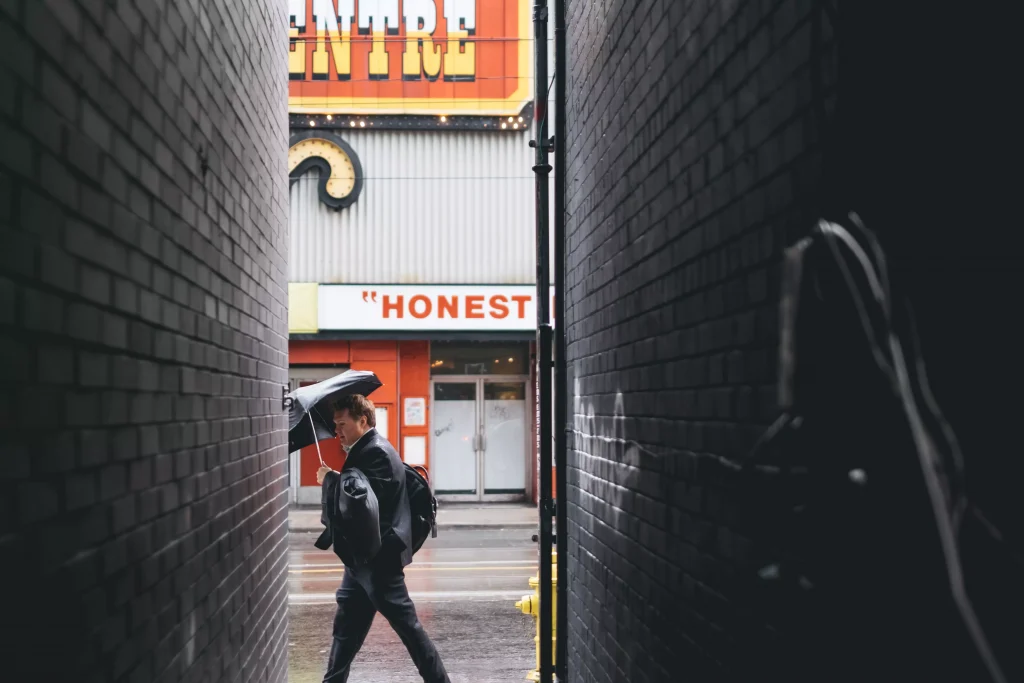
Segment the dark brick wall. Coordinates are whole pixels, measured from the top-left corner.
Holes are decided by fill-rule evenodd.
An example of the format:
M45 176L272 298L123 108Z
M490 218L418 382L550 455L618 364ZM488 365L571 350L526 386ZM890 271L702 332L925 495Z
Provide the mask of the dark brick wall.
M567 165L567 358L570 381L569 512L569 680L575 683L791 680L772 667L767 653L798 658L750 589L764 544L758 534L759 503L722 462L743 460L776 412L777 311L780 255L821 213L853 208L863 214L891 251L898 279L917 309L932 382L978 475L968 484L1006 529L1020 528L1019 460L1007 452L1022 407L1019 316L1013 314L1022 284L1019 223L1018 194L1007 187L1021 176L1000 162L1019 153L1019 103L1014 103L1011 19L1004 8L965 28L963 15L936 12L924 3L814 2L810 0L593 2L568 0ZM932 660L929 680L941 680L940 647L920 631L910 640ZM850 642L854 658L871 656ZM839 10L836 24L820 10Z
M737 572L750 562L752 541L739 522L743 500L732 494L725 478L713 476L715 457L742 458L775 414L778 259L794 229L814 218L821 154L818 143L819 118L834 80L835 57L827 21L816 25L811 2L684 2L600 3L569 1L567 241L567 335L574 438L570 440L569 503L569 649L572 682L714 680L737 668L740 611L730 590Z
M4 680L284 682L286 675L286 559L287 465L281 386L286 383L286 67L283 2L271 0L0 0L0 418L0 565L5 578L1 641Z

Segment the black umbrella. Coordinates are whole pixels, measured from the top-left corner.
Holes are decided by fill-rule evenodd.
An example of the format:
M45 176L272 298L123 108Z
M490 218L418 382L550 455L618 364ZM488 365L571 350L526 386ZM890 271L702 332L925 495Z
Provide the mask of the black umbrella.
M368 395L383 384L372 371L348 370L338 375L315 384L299 388L287 395L286 399L289 406L289 451L294 452L304 447L336 436L333 418L333 402L343 396L355 394Z

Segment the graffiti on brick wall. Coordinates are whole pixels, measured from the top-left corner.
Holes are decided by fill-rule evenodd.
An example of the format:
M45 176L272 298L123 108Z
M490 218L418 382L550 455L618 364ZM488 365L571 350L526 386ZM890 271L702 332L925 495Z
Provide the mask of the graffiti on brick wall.
M582 396L579 375L575 374L573 393L573 410L572 447L581 458L594 458L612 463L612 484L628 489L633 488L639 475L638 469L630 464L638 461L639 444L627 439L625 397L622 391L616 392L611 416L597 416L593 398ZM597 495L591 486L591 477L580 477L580 487L586 493ZM601 471L596 467L586 469L591 473Z

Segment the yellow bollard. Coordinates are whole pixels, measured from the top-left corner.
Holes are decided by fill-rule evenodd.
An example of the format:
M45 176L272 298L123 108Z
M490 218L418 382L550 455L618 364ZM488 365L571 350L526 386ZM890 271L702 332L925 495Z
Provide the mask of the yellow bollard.
M533 590L532 594L523 596L522 600L518 601L515 606L523 613L532 616L536 624L535 646L536 650L536 668L527 674L526 681L540 681L540 675L539 671L540 665L540 624L539 620L540 610L539 576L529 577L529 586ZM553 600L552 611L552 664L555 664L556 630L555 632L557 620L556 616L557 602L554 598L557 587L557 552L552 551L552 596Z

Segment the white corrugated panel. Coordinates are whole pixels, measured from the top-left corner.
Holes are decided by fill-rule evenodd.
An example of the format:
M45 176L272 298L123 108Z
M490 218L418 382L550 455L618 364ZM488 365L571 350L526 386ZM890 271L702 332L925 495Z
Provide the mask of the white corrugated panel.
M535 282L535 234L533 152L524 133L449 131L340 131L360 159L366 182L355 204L336 212L317 200L317 172L308 173L291 187L290 197L291 244L289 281L296 282L347 283L477 283L526 284Z

